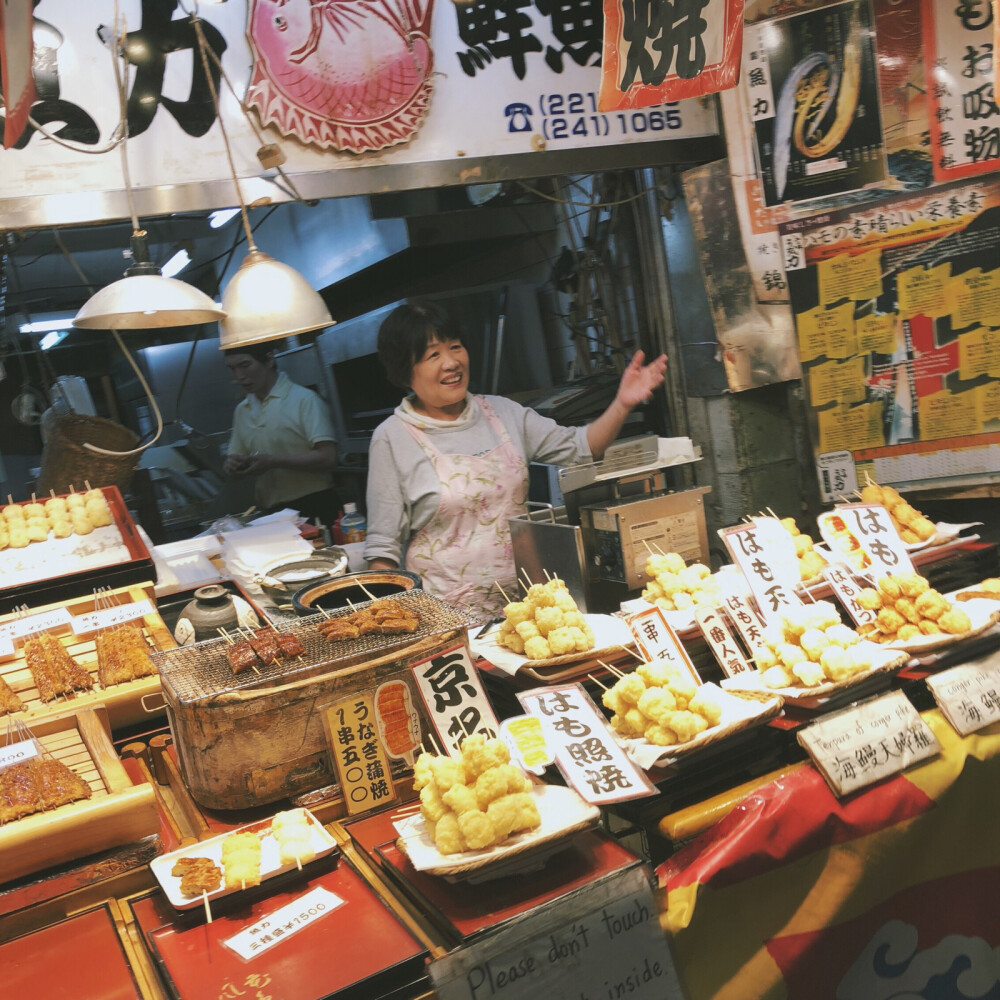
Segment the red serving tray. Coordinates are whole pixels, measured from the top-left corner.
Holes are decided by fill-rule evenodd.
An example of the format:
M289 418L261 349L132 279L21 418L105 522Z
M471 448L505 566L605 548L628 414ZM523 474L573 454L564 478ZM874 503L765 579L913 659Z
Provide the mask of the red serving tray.
M319 860L313 873L238 909L230 908L207 923L199 910L181 914L172 908L160 890L129 900L132 912L169 995L180 1000L214 1000L241 992L256 997L256 987L283 1000L370 1000L406 986L429 990L425 970L426 950L345 858ZM346 901L333 911L246 963L222 942L316 886L322 886Z
M100 907L15 939L0 945L3 996L42 998L86 998L90 1000L143 1000L116 929L113 917L106 904Z
M19 584L14 587L0 589L0 614L8 613L24 603L30 606L56 603L78 597L98 587L108 587L114 589L132 584L156 580L155 566L150 553L137 528L117 486L109 486L101 488L129 556L128 560ZM30 545L44 546L46 542L34 542ZM30 546L23 551L31 552Z
M541 870L496 879L483 883L451 882L441 877L417 871L395 844L396 833L393 823L398 817L398 810L389 810L343 824L356 846L398 886L455 946L565 894L609 875L645 862L601 830L582 831L571 838L564 849L550 856Z

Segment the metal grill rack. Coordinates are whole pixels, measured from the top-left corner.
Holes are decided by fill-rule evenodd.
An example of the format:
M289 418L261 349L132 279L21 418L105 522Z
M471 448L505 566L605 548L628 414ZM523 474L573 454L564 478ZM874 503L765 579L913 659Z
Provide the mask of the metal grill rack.
M281 623L276 628L295 637L305 650L300 656L280 659L243 672L234 674L226 654L229 642L224 637L151 654L159 670L165 697L175 704L193 703L235 691L265 688L363 662L365 658L377 658L398 648L402 649L422 639L453 630L470 628L481 621L481 617L414 588L391 598L419 616L420 622L415 632L396 635L370 633L353 639L328 641L316 626L326 619L341 617L366 609L373 602L360 602L351 607Z

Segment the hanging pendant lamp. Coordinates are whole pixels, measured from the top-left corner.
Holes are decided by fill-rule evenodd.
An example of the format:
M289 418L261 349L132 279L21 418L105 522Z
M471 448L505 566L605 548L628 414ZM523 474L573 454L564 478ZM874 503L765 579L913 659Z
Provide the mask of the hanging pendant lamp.
M247 255L222 293L222 307L226 316L220 320L220 349L229 350L309 332L335 325L324 300L298 271L260 251L255 244L233 159L218 94L208 63L209 48L198 17L193 12L190 16L196 35L201 59L223 139L231 176L236 190L241 217L248 244Z

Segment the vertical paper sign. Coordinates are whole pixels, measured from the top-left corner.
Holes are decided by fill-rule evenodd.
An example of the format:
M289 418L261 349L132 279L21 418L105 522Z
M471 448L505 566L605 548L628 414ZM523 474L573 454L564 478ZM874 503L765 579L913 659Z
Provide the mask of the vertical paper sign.
M546 1000L606 1000L611 997L632 1000L680 1000L683 996L666 938L659 926L658 909L644 867L636 865L567 893L515 920L511 920L430 962L429 971L438 1000L523 1000L545 996Z
M788 608L802 604L795 592L800 576L792 538L776 519L761 518L760 522L773 521L777 530L773 530L767 525L761 526L757 520L731 528L720 529L719 533L737 566L746 578L761 614L767 619L775 617Z
M876 615L875 611L863 608L858 602L858 595L860 588L846 565L837 563L828 565L823 571L824 576L841 605L845 608L857 627L875 622Z
M525 710L540 720L547 739L554 752L557 766L568 783L588 802L600 806L654 794L656 790L643 771L631 761L617 742L603 715L593 703L581 685L574 684L551 688L540 688L517 693L518 699Z
M880 576L913 572L913 565L905 544L900 537L886 509L882 505L866 504L849 504L836 507L852 532L871 561L871 572L876 578Z
M751 658L756 657L761 650L767 648L763 640L763 622L761 618L742 596L737 594L731 594L726 598L725 609L726 613L733 623L750 652Z
M461 744L467 736L477 732L492 739L499 734L499 724L482 686L480 678L472 663L467 644L461 643L412 666L412 673L436 731L447 753L452 756L461 756Z
M927 678L926 683L946 718L955 730L964 737L1000 720L1000 664L995 663L964 664Z
M323 719L345 802L351 815L391 802L395 796L389 765L377 732L374 704L370 693L363 692L337 702L323 709Z
M914 763L940 753L941 747L935 735L903 693L896 691L827 717L799 732L798 738L836 796L842 797L900 772Z
M687 653L659 607L653 607L629 616L626 621L638 647L645 660L663 659L686 671L695 683L700 685L702 681Z
M724 615L719 608L700 608L695 610L695 619L709 647L726 676L731 677L744 672L749 672L752 668L743 655L735 638L729 628Z

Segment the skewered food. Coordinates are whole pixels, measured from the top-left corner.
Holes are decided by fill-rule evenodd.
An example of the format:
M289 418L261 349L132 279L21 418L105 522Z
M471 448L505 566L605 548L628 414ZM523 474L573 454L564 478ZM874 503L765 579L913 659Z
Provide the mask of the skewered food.
M125 624L103 630L97 635L95 643L98 661L98 678L103 688L116 684L155 674L156 668L149 654L149 648L142 630L133 624Z
M686 610L702 605L717 605L721 600L719 584L708 567L701 563L686 564L683 558L677 553L649 553L644 568L650 581L641 593L643 599L667 610Z
M300 865L310 862L316 855L311 843L311 823L304 810L300 808L277 813L272 820L270 832L279 845L279 857L281 865L292 864Z
M890 487L880 486L869 479L868 483L860 492L862 502L881 505L887 510L895 528L904 542L911 544L929 541L936 532L935 524L904 500L896 490Z
M923 635L962 634L971 630L971 621L965 610L952 604L916 572L878 578L875 587L863 588L858 595L858 602L862 608L876 612L875 622L860 629L864 636L876 642L909 641Z
M4 678L0 677L0 715L11 714L22 710L26 707Z
M542 823L531 790L531 780L515 765L510 763L509 752L503 741L474 734L463 742L461 759L423 753L416 761L414 772L414 788L420 792L421 810L429 835L440 853L446 855L471 850L480 850L503 843L510 835L537 828Z
M593 632L562 579L554 577L544 584L532 584L522 600L508 603L504 608L504 620L498 632L498 643L529 659L536 660L583 652L594 648Z
M387 634L409 634L415 632L420 623L420 616L400 601L389 599L379 599L371 602L368 606L344 615L327 619L319 623L318 628L328 641L336 641L353 638L372 633Z
M257 629L244 638L229 643L226 648L226 655L234 674L238 674L248 670L255 670L260 666L272 663L284 658L301 655L304 651L300 642L290 633L279 632L272 628L266 626Z
M664 659L641 663L635 672L622 675L602 696L603 704L614 713L610 720L611 727L621 735L632 738L643 738L654 745L668 746L687 742L720 721L722 710L717 700L709 693L711 689L702 690L686 671Z
M826 565L826 561L814 547L814 541L810 535L801 532L793 517L785 517L780 519L781 524L793 538L801 581L810 581L821 575L823 570Z
M221 857L224 873L226 889L238 889L260 884L261 870L261 843L259 838L254 832L246 831L229 835L223 839L221 847Z
M53 700L61 694L70 694L77 690L89 690L93 688L93 680L89 672L74 660L56 637L48 632L25 640L24 647L24 658L38 689L41 700L47 702Z
M208 857L184 857L178 859L171 870L171 874L181 879L180 888L181 894L185 896L195 896L214 891L219 888L222 880L222 870Z
M0 523L3 527L0 547L22 548L33 542L45 542L51 533L55 538L65 538L75 533L82 535L90 534L95 528L113 525L114 516L101 489L94 489L85 494L72 494L67 497L52 497L43 502L36 501L20 504L9 503L0 512Z
M92 792L89 784L62 762L53 758L35 757L29 760L17 763L0 771L0 824L10 822L23 816L50 809L82 799L91 797Z

